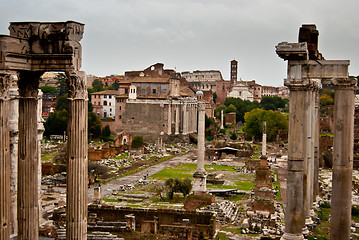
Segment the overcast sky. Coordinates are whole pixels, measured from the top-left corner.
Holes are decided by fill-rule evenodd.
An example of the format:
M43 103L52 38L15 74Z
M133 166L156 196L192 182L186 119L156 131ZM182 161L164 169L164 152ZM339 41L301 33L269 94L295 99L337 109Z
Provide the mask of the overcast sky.
M349 59L351 63L349 70L350 75L359 75L359 0L210 0L43 0L0 0L0 34L9 34L8 27L11 21L61 21L74 20L85 24L84 37L81 42L83 47L82 71L99 76L104 76L112 74L122 74L130 70L141 70L157 62L163 62L166 69L174 69L178 72L200 70L220 70L225 80L229 80L230 61L235 58L238 62L238 78L245 80L254 80L263 85L282 86L286 73L286 63L275 54L275 46L282 41L297 42L299 27L306 22L316 24L319 31L319 50L327 60Z

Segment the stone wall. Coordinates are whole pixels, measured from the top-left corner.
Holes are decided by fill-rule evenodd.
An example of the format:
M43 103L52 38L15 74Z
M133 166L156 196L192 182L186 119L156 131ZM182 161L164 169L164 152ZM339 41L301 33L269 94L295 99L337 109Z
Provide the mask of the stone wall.
M136 229L140 229L143 223L156 219L158 222L158 233L173 236L180 236L190 234L192 236L198 236L208 237L208 239L213 239L215 235L216 230L215 222L216 216L213 212L205 211L197 212L169 209L151 209L129 208L128 207L122 208L110 206L94 205L89 205L88 210L89 214L96 214L99 219L112 222L125 221L125 216L131 214L135 217ZM192 239L191 237L186 239Z
M164 108L159 104L147 104L127 103L124 115L123 116L123 130L129 133L133 136L143 136L145 141L152 141L157 140L163 130L164 116Z

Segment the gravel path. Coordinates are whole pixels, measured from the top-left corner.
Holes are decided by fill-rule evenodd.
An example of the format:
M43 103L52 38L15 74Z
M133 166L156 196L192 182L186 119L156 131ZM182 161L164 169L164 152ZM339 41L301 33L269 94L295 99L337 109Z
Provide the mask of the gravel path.
M139 179L144 177L146 175L150 176L168 167L172 168L177 166L183 163L194 162L191 160L195 153L191 152L190 153L180 156L178 156L145 169L130 175L119 178L107 183L101 185L101 193L102 197L112 194L113 191L119 190L119 186L121 185L125 185L129 184L133 185L137 183ZM93 199L94 190L92 185L88 192L89 198Z

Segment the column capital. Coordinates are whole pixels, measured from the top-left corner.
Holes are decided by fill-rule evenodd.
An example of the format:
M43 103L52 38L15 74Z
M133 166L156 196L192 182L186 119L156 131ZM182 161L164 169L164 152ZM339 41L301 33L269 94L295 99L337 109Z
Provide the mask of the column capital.
M332 79L332 85L333 85L335 89L339 89L356 90L357 88L357 79L355 78L349 78L341 79L343 78L338 78L336 79Z
M0 71L0 100L7 100L7 99L9 95L10 78L11 76L9 72L4 71Z
M88 96L87 89L87 85L86 76L85 72L81 71L78 71L73 70L66 72L66 74L68 79L67 81L69 89L68 95L69 99L83 99L87 100Z
M199 102L197 103L198 107L198 110L201 111L205 111L205 103L203 102Z
M290 91L307 91L311 90L318 91L322 88L321 80L319 79L300 78L290 78L284 80L284 85L288 87Z

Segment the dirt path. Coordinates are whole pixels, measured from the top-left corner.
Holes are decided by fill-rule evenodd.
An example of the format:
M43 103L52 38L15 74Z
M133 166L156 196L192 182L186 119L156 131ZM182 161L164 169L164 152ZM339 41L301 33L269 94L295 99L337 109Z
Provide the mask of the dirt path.
M128 176L126 176L119 178L107 183L101 185L101 193L102 197L112 194L113 191L119 190L119 186L121 185L125 185L129 184L133 185L137 183L139 179L144 177L146 175L150 176L168 167L170 168L175 167L183 163L192 162L192 158L194 154L195 153L191 152L190 153L180 156L175 157L166 161L160 163L149 167L145 169ZM94 186L90 186L92 187L88 189L89 191L88 192L89 198L93 199L94 189L93 191Z

